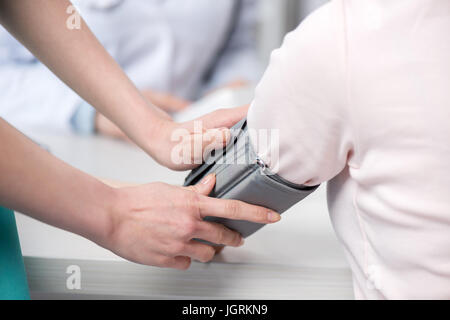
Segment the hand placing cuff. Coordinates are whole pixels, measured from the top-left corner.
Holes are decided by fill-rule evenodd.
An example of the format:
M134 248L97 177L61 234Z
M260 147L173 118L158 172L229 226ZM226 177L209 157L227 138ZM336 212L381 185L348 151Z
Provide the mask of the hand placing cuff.
M248 106L230 109L221 109L192 121L180 124L162 119L153 129L149 140L147 149L149 154L157 161L161 164L173 170L187 170L192 169L202 164L203 160L211 151L224 148L230 141L231 135L230 128L245 117L247 113Z

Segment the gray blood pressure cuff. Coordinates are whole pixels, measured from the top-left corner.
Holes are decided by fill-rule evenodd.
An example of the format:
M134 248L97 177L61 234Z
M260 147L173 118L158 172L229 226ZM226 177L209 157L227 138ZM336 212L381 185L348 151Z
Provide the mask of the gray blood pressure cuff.
M217 151L207 158L203 165L193 170L185 179L184 186L195 185L210 173L216 173L216 184L210 196L218 198L239 200L271 209L281 214L316 190L318 186L310 187L291 183L279 176L270 172L269 168L258 158L250 142L246 120L244 119L232 128L232 141L222 151ZM246 221L231 220L223 218L208 217L204 220L220 223L240 233L244 237L248 237L265 225Z

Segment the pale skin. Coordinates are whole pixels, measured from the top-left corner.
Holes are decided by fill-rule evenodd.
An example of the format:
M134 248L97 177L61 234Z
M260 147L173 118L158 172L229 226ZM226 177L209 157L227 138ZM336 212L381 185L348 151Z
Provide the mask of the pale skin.
M243 203L238 201L213 199L207 196L215 184L215 176L209 176L196 187L184 188L157 183L133 187L113 188L55 158L25 137L6 122L0 118L0 204L42 221L85 237L129 260L142 264L180 269L187 269L193 259L205 262L211 260L214 255L214 247L191 240L197 238L224 245L239 246L243 241L240 235L220 225L203 221L204 216L216 216L262 223L273 223L280 220L279 214L264 208ZM191 130L193 123L179 125L172 122L158 109L149 104L95 38L84 23L81 30L72 31L65 28L66 10L70 3L64 0L0 0L0 22L67 84L123 130L128 137L162 164L175 169L185 169L196 166L192 163L179 165L171 163L170 151L174 143L170 139L171 132L179 126ZM246 108L229 111L220 111L202 118L205 128L228 127L244 116ZM209 137L207 142L223 146L227 139L212 142ZM195 133L188 133L194 140L199 138ZM223 137L230 135L225 129Z

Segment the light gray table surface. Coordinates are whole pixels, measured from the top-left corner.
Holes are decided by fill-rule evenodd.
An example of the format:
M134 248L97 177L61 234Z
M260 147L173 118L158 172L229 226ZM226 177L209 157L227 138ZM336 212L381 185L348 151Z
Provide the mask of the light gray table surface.
M137 265L124 260L105 249L79 236L44 224L18 213L16 214L20 239L25 260L32 298L48 298L75 299L79 298L196 299L353 299L351 274L342 249L335 236L327 214L325 187L322 186L317 192L284 214L281 222L264 228L246 240L245 246L238 248L227 248L209 264L194 263L188 271L178 271ZM51 153L78 168L98 177L137 183L160 181L181 185L186 173L174 172L160 166L136 147L123 142L97 137L83 137L72 135L56 135L39 131L26 133L34 140L48 147ZM81 290L70 290L66 288L67 268L72 265L79 266L81 271Z

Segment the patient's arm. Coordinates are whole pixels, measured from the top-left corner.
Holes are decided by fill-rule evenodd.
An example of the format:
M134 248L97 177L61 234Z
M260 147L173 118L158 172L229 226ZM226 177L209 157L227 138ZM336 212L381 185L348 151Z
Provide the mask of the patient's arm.
M0 0L0 22L38 58L50 68L56 75L100 112L120 127L127 136L162 164L174 169L185 169L195 167L194 163L175 164L171 158L171 151L178 142L172 140L172 133L181 127L187 130L186 136L194 141L194 123L179 125L161 116L161 110L148 103L117 64L101 45L82 19L80 29L71 30L67 26L67 9L72 5L68 0L55 0ZM232 125L245 116L247 110L239 109L221 112L220 116L216 115L204 119L204 128L225 127ZM201 144L204 148L212 143L217 148L222 147L227 139L217 139L209 142L204 135ZM223 136L229 136L229 132Z
M252 141L259 155L271 169L276 171L284 178L297 184L316 185L329 180L338 174L345 166L354 146L350 123L352 118L348 113L345 65L347 59L343 29L334 16L329 15L330 7L325 6L305 20L298 29L287 35L282 47L273 53L270 64L256 90L255 98L249 111L248 120L249 128L257 130L279 130L279 145L263 143ZM271 148L278 148L278 158L271 158Z

